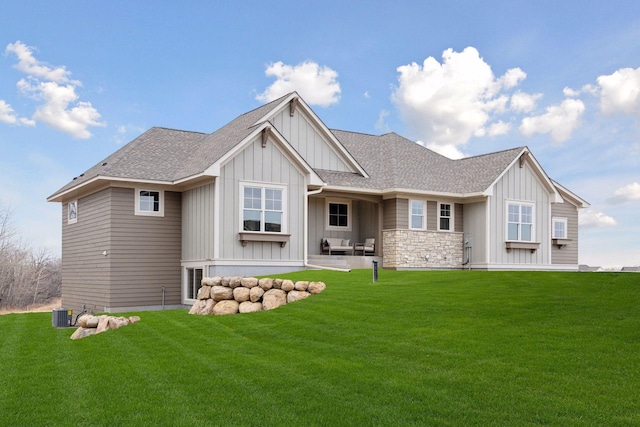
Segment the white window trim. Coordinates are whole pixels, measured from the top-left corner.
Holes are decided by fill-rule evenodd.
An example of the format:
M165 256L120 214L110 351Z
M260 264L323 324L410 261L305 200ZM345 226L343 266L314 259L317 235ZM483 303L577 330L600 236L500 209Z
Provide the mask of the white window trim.
M135 188L135 216L145 216L164 217L164 208L165 204L164 199L164 191L155 189L143 188ZM157 212L153 211L146 211L140 210L140 191L159 192L159 209Z
M505 211L505 223L504 227L505 233L505 241L510 242L529 242L533 243L536 242L536 206L535 202L524 201L514 200L507 200L505 203L504 213ZM513 240L509 239L508 228L509 230L509 205L528 206L532 207L532 217L531 240L529 241L521 239L521 227L519 227L518 232L518 240ZM521 221L521 211L519 220ZM519 224L523 224L520 221Z
M78 205L77 200L73 200L73 201L68 202L67 209L67 215L68 213L67 222L68 224L72 224L77 223L78 215ZM71 218L71 206L74 205L75 207L75 218Z
M352 231L352 205L351 200L347 199L333 198L327 198L325 205L325 230L346 231ZM335 226L331 226L329 219L330 218L329 213L330 212L329 205L333 203L334 204L342 204L347 205L347 227Z
M437 230L445 232L453 232L455 229L455 225L454 223L455 219L455 215L454 208L455 204L448 202L437 202ZM450 206L450 216L445 218L450 218L449 225L449 229L443 229L440 227L441 211L441 204L446 204Z
M425 230L427 221L427 209L426 202L423 200L409 199L409 229L414 230ZM422 224L420 228L415 228L412 226L413 222L412 221L413 216L412 205L414 202L422 204Z
M241 181L239 187L239 218L238 227L239 233L256 234L284 234L288 233L288 204L287 185L265 182L245 181ZM244 208L244 187L257 187L261 188L261 210L263 214L265 213L264 204L264 189L277 189L282 191L282 226L280 232L266 231L248 231L243 229L244 218L243 214ZM264 222L264 216L265 215L261 215L261 228L263 228Z
M194 304L197 300L197 292L193 299L188 297L190 289L192 285L189 280L189 270L198 270L198 269L202 270L202 278L206 277L206 272L205 266L197 265L199 266L191 266L183 267L184 276L183 285L183 303L188 304Z
M552 235L552 239L568 239L568 219L564 217L553 217L552 220L552 229L551 231ZM564 223L564 229L565 235L563 236L558 236L555 234L556 230L555 225L558 222Z

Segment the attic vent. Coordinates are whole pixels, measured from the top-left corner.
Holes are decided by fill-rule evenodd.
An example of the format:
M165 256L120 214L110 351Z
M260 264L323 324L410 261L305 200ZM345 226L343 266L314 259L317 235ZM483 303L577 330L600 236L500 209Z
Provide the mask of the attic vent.
M519 167L522 168L523 168L525 162L528 156L528 154L529 153L525 152L520 156L519 161Z
M107 162L105 162L101 164L103 165L101 166L106 166L107 164Z
M269 133L271 129L270 127L265 127L262 132L262 148L266 148L268 137Z

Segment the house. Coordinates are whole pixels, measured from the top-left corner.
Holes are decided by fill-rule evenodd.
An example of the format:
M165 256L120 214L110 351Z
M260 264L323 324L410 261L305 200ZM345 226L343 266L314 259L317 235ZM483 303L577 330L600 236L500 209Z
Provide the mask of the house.
M299 95L294 92L242 115L211 134L159 128L150 129L55 192L48 200L62 204L62 264L64 305L75 309L82 307L108 312L178 306L193 303L202 276L222 275L265 275L308 268L326 259L321 243L333 237L349 250L354 244L375 241L372 257L347 251L345 259L363 260L377 259L385 269L459 269L578 270L578 210L589 203L548 177L527 146L453 161L394 133L377 136L329 129Z

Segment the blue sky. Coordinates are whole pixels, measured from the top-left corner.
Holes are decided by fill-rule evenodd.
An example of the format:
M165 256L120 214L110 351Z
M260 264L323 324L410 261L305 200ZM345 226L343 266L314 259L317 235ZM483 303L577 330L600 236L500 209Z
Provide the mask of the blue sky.
M627 1L535 1L484 2L470 1L319 2L183 1L48 1L2 2L0 12L0 203L13 209L13 224L27 245L60 254L61 206L45 200L57 189L152 126L209 132L282 93L297 89L328 127L377 134L393 131L449 156L460 157L527 145L549 176L592 204L581 215L580 262L595 265L640 265L640 3Z

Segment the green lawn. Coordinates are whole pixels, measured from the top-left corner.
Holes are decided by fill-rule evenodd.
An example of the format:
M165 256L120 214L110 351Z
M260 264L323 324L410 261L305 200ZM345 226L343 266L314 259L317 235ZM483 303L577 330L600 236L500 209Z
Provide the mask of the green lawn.
M507 425L606 426L640 425L640 273L527 273L447 271L415 272L380 271L380 280L373 285L370 269L345 273L314 271L278 276L327 282L325 292L272 311L221 317L188 315L186 310L138 313L142 322L78 341L68 340L73 330L52 328L51 313L0 315L0 425L15 426L55 425L126 426L149 425L357 426L404 425L471 426Z

